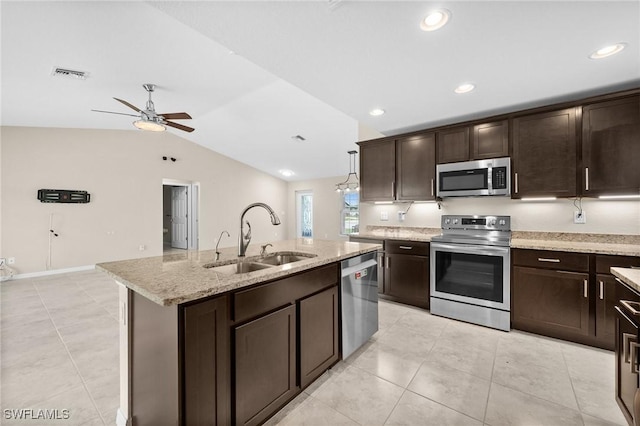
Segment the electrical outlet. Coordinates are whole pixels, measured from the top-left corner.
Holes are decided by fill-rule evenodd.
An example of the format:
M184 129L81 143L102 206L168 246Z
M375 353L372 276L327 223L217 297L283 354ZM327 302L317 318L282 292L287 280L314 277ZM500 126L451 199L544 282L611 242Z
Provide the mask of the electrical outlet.
M402 222L404 221L406 216L406 212L404 211L398 211L398 219L401 223Z
M146 246L144 245L140 245L139 247L139 251L144 251L146 248Z
M582 211L575 211L574 214L574 223L577 224L586 224L586 213L583 209Z
M12 265L10 264L15 264L15 257L9 257L7 260L7 264Z
M380 212L380 220L383 221L388 221L389 219L388 213L387 211L384 211Z

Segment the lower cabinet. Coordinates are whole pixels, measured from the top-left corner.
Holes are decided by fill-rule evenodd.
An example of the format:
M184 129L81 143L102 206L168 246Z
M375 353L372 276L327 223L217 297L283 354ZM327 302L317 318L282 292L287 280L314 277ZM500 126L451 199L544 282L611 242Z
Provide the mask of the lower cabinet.
M618 293L620 286L610 272L610 267L623 267L640 266L640 257L621 256L522 249L513 249L512 254L512 324L513 328L612 350L615 345L616 304L620 297Z
M548 270L515 266L513 270L512 303L512 327L561 338L569 338L575 335L589 335L589 315L588 274L564 271Z
M429 304L429 243L406 241L393 241L387 240L385 246L385 269L384 292L382 297L399 302L421 307L428 308Z
M339 344L339 312L338 287L336 286L317 294L299 301L300 361L300 386L305 388L330 367L339 360L340 355Z
M240 326L234 328L235 376L235 425L256 425L261 423L297 393L296 358L296 305L291 305Z

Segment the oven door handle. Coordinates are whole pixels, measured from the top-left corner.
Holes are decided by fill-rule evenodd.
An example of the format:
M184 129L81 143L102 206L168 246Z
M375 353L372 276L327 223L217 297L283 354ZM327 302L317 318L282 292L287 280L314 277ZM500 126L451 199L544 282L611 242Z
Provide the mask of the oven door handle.
M440 250L441 251L468 253L483 255L503 256L510 251L509 247L493 246L486 246L462 244L437 243L431 242L431 248L432 252Z

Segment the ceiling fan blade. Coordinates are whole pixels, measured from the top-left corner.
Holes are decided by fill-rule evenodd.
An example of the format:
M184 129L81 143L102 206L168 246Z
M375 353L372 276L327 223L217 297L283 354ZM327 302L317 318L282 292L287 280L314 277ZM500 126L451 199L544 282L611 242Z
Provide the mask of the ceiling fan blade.
M167 113L157 114L167 119L192 119L192 118L188 113L184 112L180 112L176 113Z
M166 121L162 124L164 124L171 127L188 132L192 132L196 129L190 127L168 121Z
M92 109L91 111L96 112L106 113L122 115L130 116L139 118L140 116L138 115L123 113L109 111L99 110Z
M119 99L114 97L114 99L118 101L139 113L142 111L140 109L134 106L126 101Z

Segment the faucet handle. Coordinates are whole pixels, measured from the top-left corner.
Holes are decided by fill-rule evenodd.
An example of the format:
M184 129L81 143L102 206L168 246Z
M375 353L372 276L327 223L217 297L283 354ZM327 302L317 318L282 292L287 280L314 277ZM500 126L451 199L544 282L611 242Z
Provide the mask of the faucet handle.
M260 256L264 256L266 253L267 247L271 246L272 248L273 246L273 245L269 243L261 246Z

